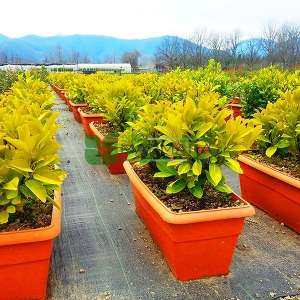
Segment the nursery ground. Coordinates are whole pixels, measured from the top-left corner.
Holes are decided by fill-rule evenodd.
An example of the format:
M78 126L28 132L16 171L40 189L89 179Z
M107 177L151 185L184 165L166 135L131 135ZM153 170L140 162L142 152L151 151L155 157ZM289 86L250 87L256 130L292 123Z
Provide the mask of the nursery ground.
M87 162L85 156L84 133L80 124L76 122L66 106L61 100L57 100L56 110L61 111L60 122L63 126L58 135L58 139L63 147L60 153L63 167L69 174L63 188L63 206L62 232L60 238L55 241L48 291L48 300L109 300L113 299L120 300L151 299L163 300L171 299L220 300L238 299L242 300L255 299L274 299L281 295L300 294L300 238L297 234L273 220L257 208L255 216L247 220L235 251L230 274L226 276L209 278L187 282L177 281L172 275L160 252L153 242L141 220L136 216L128 179L125 175L110 175L103 164L92 165ZM232 186L239 193L238 176L227 171Z

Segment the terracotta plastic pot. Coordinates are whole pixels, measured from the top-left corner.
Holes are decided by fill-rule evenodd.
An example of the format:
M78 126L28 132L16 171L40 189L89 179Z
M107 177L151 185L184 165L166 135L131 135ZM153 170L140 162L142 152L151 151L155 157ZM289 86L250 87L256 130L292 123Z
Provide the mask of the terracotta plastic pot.
M34 299L38 300L45 299L47 285L49 265L52 249L52 241L60 234L61 220L61 210L54 207L53 212L51 225L44 228L33 229L0 233L0 288L1 292L0 297L1 300L17 300ZM55 194L55 201L61 206L60 192Z
M71 108L70 103L69 105L69 100L65 94L65 91L62 89L54 85L52 85L52 87L56 93L68 106L70 111L72 111Z
M97 138L98 142L98 150L104 162L108 168L110 173L115 175L118 174L124 174L125 172L123 165L124 162L127 158L127 153L122 153L114 155L111 155L111 151L115 150L114 149L113 145L116 141L116 139L111 139L108 137L103 136L97 129L94 124L94 122L93 122L89 124L89 125L94 134Z
M242 116L240 101L241 100L237 97L233 98L229 104L229 106L232 111L232 118L235 118L239 116Z
M240 181L242 196L248 201L266 212L279 221L282 222L300 234L300 181L276 170L255 161L255 160L243 155L242 154L239 158L243 172L240 176Z
M233 97L231 101L229 102L232 104L240 104L240 98L238 97Z
M89 106L85 103L80 103L76 104L74 103L70 100L69 99L69 103L75 119L77 121L80 123L81 123L81 119L80 115L78 111L79 108L85 107Z
M59 97L61 97L61 92L60 88L55 85L51 85L52 88Z
M239 104L229 104L230 107L233 113L232 112L232 117L235 118L239 116L242 116L241 107L241 105Z
M65 102L68 107L69 111L72 112L73 112L72 109L72 105L71 107L70 101L65 92L62 92L62 98Z
M89 125L92 122L104 123L105 121L103 117L99 114L94 114L86 113L80 108L78 108L78 110L85 133L89 136L94 136L94 132L91 129Z
M139 178L127 160L124 164L125 170L129 177L131 183L135 201L136 211L148 228L154 240L158 245L162 251L171 270L177 279L182 280L188 280L197 279L203 277L228 274L233 254L238 237L242 230L245 217L254 215L254 208L245 201L235 194L232 194L233 199L238 199L245 204L239 207L225 208L177 213L173 212L160 201Z

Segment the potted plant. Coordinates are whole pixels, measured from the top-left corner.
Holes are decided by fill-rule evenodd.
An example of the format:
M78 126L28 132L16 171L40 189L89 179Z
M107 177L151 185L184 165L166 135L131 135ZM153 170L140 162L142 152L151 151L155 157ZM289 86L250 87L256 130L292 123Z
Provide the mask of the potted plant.
M89 125L91 122L104 123L105 123L105 119L103 117L100 113L95 113L87 107L83 107L85 108L78 108L78 112L80 116L83 127L86 134L86 135L90 136L94 136L94 132L91 129Z
M58 95L66 104L67 105L69 110L71 111L71 107L70 106L68 96L67 98L65 90L58 88L56 89L58 90L55 90Z
M241 109L240 99L239 97L235 97L230 101L229 106L231 108L232 112L232 117L235 118L239 116L242 116Z
M71 110L73 113L74 117L77 122L81 123L81 117L78 111L79 108L82 108L87 107L87 104L82 102L77 103L71 100L69 100L69 105L70 103Z
M250 72L246 77L240 79L239 85L239 89L241 98L242 108L244 117L248 118L252 116L255 112L264 108L267 106L268 102L274 102L278 99L283 92L295 89L299 83L299 75L295 72L283 71L278 68L274 66L270 66L254 72Z
M59 235L61 210L60 190L65 174L58 166L58 153L59 145L55 138L56 131L58 127L56 123L57 113L52 112L48 109L53 103L51 94L46 84L27 78L17 82L7 96L1 98L0 105L4 102L4 106L0 113L0 196L0 277L1 299L6 300L45 299L49 265L52 249L52 240Z
M247 154L239 157L244 172L240 177L242 195L245 199L267 212L273 217L298 232L300 232L300 136L300 89L297 89L294 93L288 92L274 103L269 103L266 108L261 111L254 114L254 120L263 127L263 134L258 145L258 149Z
M89 124L91 130L97 138L98 151L102 158L104 163L108 167L110 174L124 174L123 162L127 159L127 153L112 153L115 149L113 145L117 142L117 132L114 132L114 130L110 123L99 123L93 122Z
M124 167L131 183L134 196L137 214L142 218L149 230L154 240L162 251L173 274L180 280L187 280L210 276L228 274L234 249L239 235L243 226L244 218L254 214L254 209L244 200L234 193L225 182L225 178L222 172L221 165L225 165L237 172L242 172L236 158L239 152L249 149L261 131L259 126L255 127L238 117L234 120L224 121L231 114L230 110L221 107L207 95L203 95L194 100L188 99L173 104L169 102L160 102L156 104L150 104L140 113L140 118L129 127L118 140L118 147L129 152L128 157L134 163L124 162Z
M106 123L100 123L94 122L90 123L90 127L94 134L98 140L98 149L103 161L107 166L111 174L120 174L124 173L123 163L127 157L127 153L122 152L120 153L115 147L119 134L123 132L128 126L128 124L136 118L137 112L143 104L147 102L149 98L142 94L142 90L136 87L125 79L110 84L110 86L106 88L104 98L108 100L101 102L101 114L106 121Z
M45 227L6 232L0 232L0 259L1 299L5 300L16 299L14 300L35 299L45 299L47 285L50 260L52 252L52 241L60 234L61 218L61 205L60 192L57 191L53 199L56 205L54 206L51 218L51 223Z
M81 119L80 115L78 111L79 108L84 108L88 106L88 105L85 101L85 95L83 87L81 86L74 85L68 89L68 97L69 107L70 107L76 121L81 123Z

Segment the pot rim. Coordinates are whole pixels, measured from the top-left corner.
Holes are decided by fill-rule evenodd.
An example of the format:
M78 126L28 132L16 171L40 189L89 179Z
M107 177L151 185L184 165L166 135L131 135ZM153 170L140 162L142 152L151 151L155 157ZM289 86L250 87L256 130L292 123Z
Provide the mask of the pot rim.
M78 107L85 107L89 105L86 103L77 103L77 104L72 101L73 100L68 99L69 102L71 106Z
M239 155L238 160L262 172L270 176L282 181L299 189L300 189L300 180L296 178L290 176L285 173L282 172L271 167L256 161L256 160L245 155Z
M245 205L238 207L220 208L208 210L203 210L188 212L184 212L176 213L171 211L163 202L158 199L142 181L136 173L132 167L129 161L125 161L123 164L125 170L131 182L137 189L151 206L160 216L165 222L173 224L188 224L202 222L207 222L212 221L229 219L236 218L241 218L253 216L255 212L254 208L246 201L236 194L232 193L233 196L243 202Z
M241 104L235 103L229 103L230 108L231 107L235 107L240 108L242 107Z
M78 111L79 113L83 118L88 117L102 117L102 116L101 114L91 113L93 114L88 114L82 111L81 108L78 108Z
M51 224L46 227L42 227L34 229L27 229L16 231L0 232L0 246L6 246L16 244L29 243L49 240L53 239L58 236L61 230L61 191L55 191L54 201L58 204L59 208L53 206L52 217Z
M96 122L92 121L94 122L89 123L89 126L92 131L98 138L102 143L104 141L104 137L97 129L94 124Z
M93 120L90 124L89 122L89 126L92 131L95 135L96 136L97 136L100 141L103 142L107 143L107 141L105 141L105 137L107 136L105 136L96 128L94 124L96 123ZM112 144L116 142L111 141L111 145Z

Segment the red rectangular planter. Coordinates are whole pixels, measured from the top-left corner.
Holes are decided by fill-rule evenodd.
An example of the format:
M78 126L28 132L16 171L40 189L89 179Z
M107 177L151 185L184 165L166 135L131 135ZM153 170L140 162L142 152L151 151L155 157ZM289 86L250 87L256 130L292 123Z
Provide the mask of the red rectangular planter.
M123 165L124 162L127 158L128 154L126 153L120 153L115 155L111 155L111 151L115 149L112 145L116 142L114 141L105 140L105 138L97 129L94 125L94 122L93 122L89 125L94 134L97 138L98 142L98 151L102 158L105 164L108 168L110 173L114 175L120 174L124 174L125 172Z
M58 95L67 105L69 109L69 111L72 111L71 104L70 106L69 100L65 94L65 91L54 85L52 85L52 87L54 90Z
M242 116L241 107L241 105L240 104L236 104L233 103L229 104L229 105L232 111L232 116L234 119L239 116Z
M240 182L242 197L251 203L260 208L269 214L274 218L283 223L297 232L300 233L300 180L290 177L285 174L259 163L252 159L245 156L239 156L240 163L244 173L240 175Z
M103 117L99 114L89 114L82 111L80 107L78 110L78 111L80 115L82 125L87 136L95 136L89 125L92 122L104 123L105 121Z
M52 251L52 240L60 234L60 226L61 211L54 207L53 209L52 222L50 226L36 229L7 232L0 233L0 300L41 300L45 299L47 286L49 265ZM60 194L56 193L55 201L59 206L61 205Z
M254 209L245 201L233 194L233 198L244 202L244 206L238 207L178 213L173 212L168 208L157 198L153 194L139 178L130 165L126 160L124 166L131 182L135 201L136 211L149 230L151 235L163 253L170 268L175 277L180 280L187 280L198 279L203 277L227 274L229 271L232 258L238 237L242 230L245 217L254 215Z
M70 103L71 110L73 113L74 117L77 122L81 123L81 119L80 115L78 111L79 108L87 107L88 105L85 103L77 103L79 104L73 103L70 99L69 101L69 105Z

